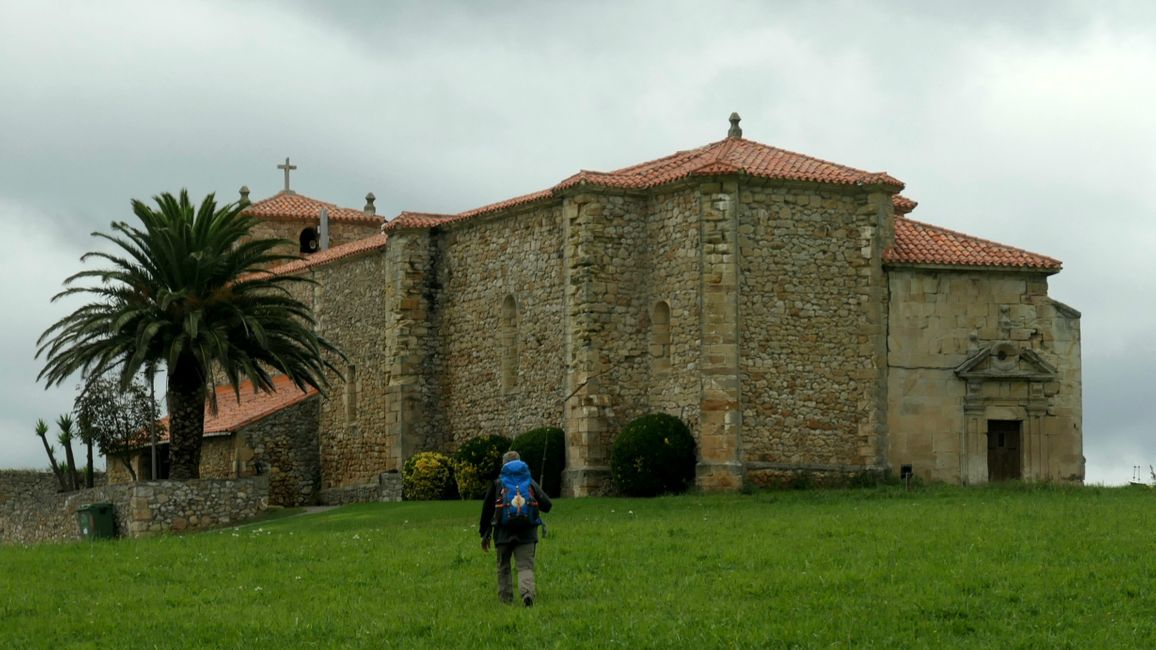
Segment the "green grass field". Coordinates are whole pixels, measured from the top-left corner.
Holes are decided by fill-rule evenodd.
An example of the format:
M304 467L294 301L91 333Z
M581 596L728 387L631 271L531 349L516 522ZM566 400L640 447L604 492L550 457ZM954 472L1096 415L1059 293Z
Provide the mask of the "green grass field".
M181 647L505 647L756 648L803 647L1156 648L1156 492L1141 488L934 488L905 493L899 488L633 499L558 500L538 556L539 603L531 610L497 603L492 555L481 553L476 531L479 502L370 504L193 535L27 547L0 547L0 647L176 648Z

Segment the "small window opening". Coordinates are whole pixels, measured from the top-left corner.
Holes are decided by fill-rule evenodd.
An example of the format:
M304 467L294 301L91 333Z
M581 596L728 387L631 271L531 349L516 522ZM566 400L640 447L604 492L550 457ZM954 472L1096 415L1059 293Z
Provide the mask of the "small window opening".
M319 236L316 230L310 226L301 231L299 238L300 250L300 254L309 254L317 252L320 246Z
M517 338L518 318L516 301L512 295L507 295L502 304L500 324L501 365L500 370L502 391L507 392L517 387L518 361L518 342Z

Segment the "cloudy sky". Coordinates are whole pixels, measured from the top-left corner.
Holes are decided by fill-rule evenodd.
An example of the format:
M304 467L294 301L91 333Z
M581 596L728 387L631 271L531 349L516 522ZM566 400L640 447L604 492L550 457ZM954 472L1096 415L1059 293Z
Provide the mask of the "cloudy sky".
M372 190L381 215L407 210L455 212L550 186L580 169L612 170L723 138L731 110L742 114L744 135L750 139L872 171L886 171L906 182L905 194L920 202L914 218L1062 259L1065 271L1050 279L1051 295L1083 312L1084 430L1089 482L1125 482L1136 464L1156 463L1156 418L1151 417L1156 341L1148 332L1156 318L1156 194L1148 186L1156 176L1156 11L1146 2L608 2L228 2L0 0L0 272L6 279L0 290L0 467L46 467L32 424L70 410L74 387L46 390L36 382L35 340L67 307L48 301L111 220L130 219L129 200L187 187L196 198L213 191L230 201L243 183L260 199L282 188L278 163L292 156L294 190L357 209Z

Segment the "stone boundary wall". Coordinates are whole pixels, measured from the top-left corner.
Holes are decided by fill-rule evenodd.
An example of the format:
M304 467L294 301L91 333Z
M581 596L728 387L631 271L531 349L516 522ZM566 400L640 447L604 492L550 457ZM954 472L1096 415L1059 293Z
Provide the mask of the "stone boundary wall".
M22 476L16 477L0 474L0 544L10 543L23 544L76 541L81 539L76 512L81 506L97 503L111 503L114 507L116 535L120 537L141 537L160 533L199 530L236 523L262 514L268 506L268 476L227 480L163 481L113 485L69 493L57 493L51 489L55 484L40 477ZM12 486L23 486L20 492L12 490Z
M124 509L129 515L128 525L119 530L131 537L140 537L160 533L200 530L233 524L261 515L268 508L269 474L250 478L234 479L205 479L193 481L162 481L137 483L131 486L130 499ZM119 511L124 505L118 504L118 521L123 517Z
M9 543L26 544L44 542L74 541L80 539L76 510L83 505L106 502L127 502L127 485L103 486L75 492L59 492L56 480L51 472L43 471L0 471L0 544ZM127 524L118 510L117 526L122 527Z
M379 475L378 483L355 486L330 488L321 491L319 500L322 505L342 505L354 503L387 502L398 502L402 500L403 479L401 474L397 472L386 472Z

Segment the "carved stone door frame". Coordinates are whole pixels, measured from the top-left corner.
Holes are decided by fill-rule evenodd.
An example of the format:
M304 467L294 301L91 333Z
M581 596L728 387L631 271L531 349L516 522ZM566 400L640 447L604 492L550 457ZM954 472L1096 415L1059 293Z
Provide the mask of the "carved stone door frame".
M994 343L975 352L953 372L967 384L963 404L964 425L960 433L959 447L960 479L962 485L988 483L987 448L988 420L1021 420L1020 449L1020 466L1023 480L1045 480L1050 476L1048 443L1043 421L1050 403L1044 392L1045 383L1056 381L1057 370L1032 351L1009 341ZM1011 391L1011 384L1027 383L1027 391Z

